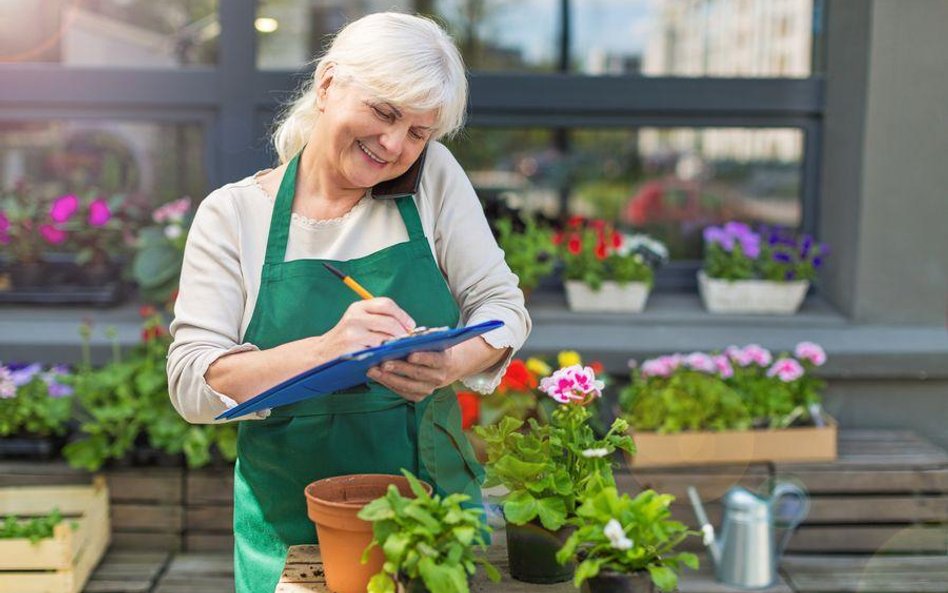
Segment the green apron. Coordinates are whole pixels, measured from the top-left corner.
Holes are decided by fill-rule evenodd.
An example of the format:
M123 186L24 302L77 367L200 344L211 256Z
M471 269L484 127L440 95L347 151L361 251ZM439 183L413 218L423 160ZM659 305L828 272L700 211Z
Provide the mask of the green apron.
M237 593L269 593L274 591L282 571L288 546L317 543L314 526L307 517L304 489L310 482L327 477L359 473L399 474L402 467L434 485L439 493L463 492L472 496L472 504L481 505L480 484L484 475L461 429L460 411L453 388L441 388L420 403L411 403L380 384L371 382L358 387L274 409L268 419L240 422L234 484L235 579ZM259 293L244 340L265 349L330 331L358 296L322 266L322 260L284 261L289 233L299 154L288 164L274 205ZM412 196L395 199L410 239L357 259L331 263L360 282L370 293L391 298L420 325L456 327L460 313L425 237Z

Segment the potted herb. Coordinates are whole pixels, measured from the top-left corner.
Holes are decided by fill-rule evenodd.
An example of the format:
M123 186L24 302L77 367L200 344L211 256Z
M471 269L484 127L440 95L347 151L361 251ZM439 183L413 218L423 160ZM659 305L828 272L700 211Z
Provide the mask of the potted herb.
M476 428L476 432L487 444L487 456L485 488L502 485L507 489L502 506L507 525L506 531L511 575L516 579L536 583L550 583L568 580L572 573L572 565L560 566L555 562L555 553L571 532L566 520L575 513L577 502L588 488L605 484L614 485L610 457L617 449L632 454L635 446L627 433L628 423L618 418L603 438L597 438L589 424L590 416L587 406L600 397L603 383L597 380L591 368L576 365L560 369L540 382L540 389L559 403L547 424L540 424L533 418L528 419L528 430L522 431L524 421L505 416L497 425Z
M704 231L705 255L703 269L698 272L699 290L706 309L713 313L793 314L798 310L815 275L828 253L827 245L818 243L808 235L797 237L785 229L777 227L761 227L758 233L740 222L730 222L720 227L707 227Z
M647 360L633 370L631 383L619 394L620 409L632 428L637 449L632 465L655 466L762 461L824 461L836 458L836 425L822 410L820 396L825 383L815 376L815 369L826 362L826 354L820 346L811 342L800 342L792 352L775 356L768 350L754 343L741 348L730 346L722 353L693 352L689 354L676 353Z
M72 388L64 383L69 372L65 366L57 365L45 370L40 363L24 365L0 365L0 451L5 456L49 457L58 454L64 441L72 411Z
M590 593L650 593L655 585L662 591L674 591L677 587L679 570L684 566L694 569L698 569L698 558L693 554L684 552L674 553L675 549L691 532L682 523L672 520L669 506L675 497L646 490L632 498L625 494L619 495L613 486L586 494L570 523L577 528L557 553L557 560L562 563L571 561L578 562L573 582L578 589L583 584Z
M515 228L514 221L507 218L498 219L494 224L497 234L498 243L505 253L505 259L512 272L518 276L520 287L526 299L539 284L542 278L551 274L554 268L556 248L553 244L550 230L540 225L531 217L521 217L522 229Z
M643 310L653 283L654 267L668 258L668 252L664 245L644 235L624 235L602 220L585 221L575 217L570 222L567 231L556 236L555 241L560 247L560 256L563 260L567 300L571 309L577 311L598 311L639 312Z
M383 552L385 560L382 570L371 578L367 593L393 593L396 589L412 593L469 593L469 580L479 564L483 566L489 578L496 582L500 580L500 573L481 555L475 554L475 549L486 550L488 543L486 537L490 530L481 520L482 510L462 507L470 497L463 494L454 494L444 497L430 494L410 472L403 470L414 498L403 497L395 485L390 485L385 495L369 503L358 513L358 517L373 524L373 538L362 559L367 562L372 548L379 547Z
M160 303L166 302L177 289L182 264L187 232L193 215L190 198L184 197L163 205L154 210L151 215L153 224L142 229L135 241L135 253L132 263L132 274L139 287L142 297L149 302Z

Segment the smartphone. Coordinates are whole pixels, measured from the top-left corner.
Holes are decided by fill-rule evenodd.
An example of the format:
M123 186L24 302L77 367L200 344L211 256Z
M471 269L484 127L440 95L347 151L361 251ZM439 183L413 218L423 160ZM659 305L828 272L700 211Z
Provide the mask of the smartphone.
M385 199L392 199L416 194L419 189L422 171L428 148L427 144L418 158L405 173L396 178L378 183L371 189L371 196L374 198Z

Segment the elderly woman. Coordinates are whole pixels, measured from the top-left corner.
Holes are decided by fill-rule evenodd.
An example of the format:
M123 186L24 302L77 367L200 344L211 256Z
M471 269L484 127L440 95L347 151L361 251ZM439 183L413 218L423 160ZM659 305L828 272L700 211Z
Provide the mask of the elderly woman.
M345 353L404 335L416 326L458 326L499 318L505 326L445 351L414 354L370 371L367 385L263 412L240 423L235 481L236 591L259 593L275 589L289 545L315 542L315 533L307 519L303 489L312 480L353 473L399 473L403 467L432 482L441 493L466 492L478 501L482 471L461 431L459 411L451 384L459 379L484 394L494 389L512 355L524 342L531 326L516 279L493 238L473 188L455 159L438 140L461 128L468 93L463 63L450 38L432 21L404 14L382 13L364 17L341 30L299 96L285 113L272 139L282 164L212 192L200 205L188 238L168 360L169 388L174 407L190 423L211 423L217 414L301 372ZM379 297L362 301L323 267L330 261Z

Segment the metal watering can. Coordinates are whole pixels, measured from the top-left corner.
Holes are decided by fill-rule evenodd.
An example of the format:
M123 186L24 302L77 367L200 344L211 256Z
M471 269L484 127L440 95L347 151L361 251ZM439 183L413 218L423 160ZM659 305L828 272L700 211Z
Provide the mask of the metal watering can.
M709 522L696 490L689 486L688 494L705 538L704 543L708 547L718 581L732 586L750 589L769 587L776 582L778 561L784 550L794 529L803 521L809 511L809 500L804 490L793 483L777 483L770 497L765 497L741 487L732 487L723 498L724 511L719 536L715 538L713 526ZM778 525L786 529L778 546L776 540L776 529Z

